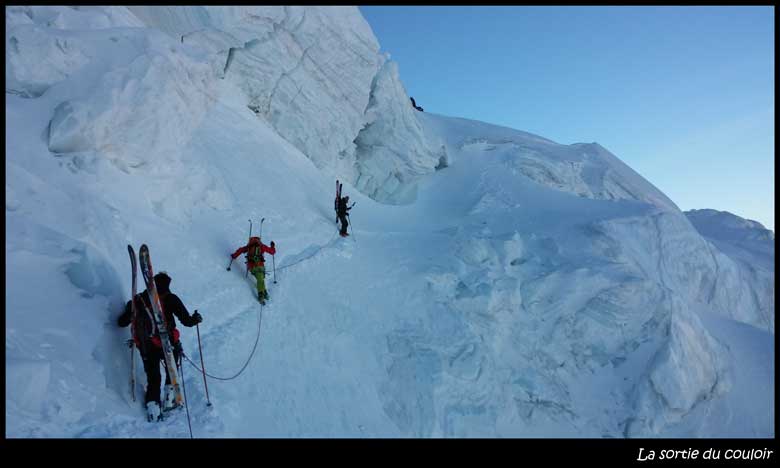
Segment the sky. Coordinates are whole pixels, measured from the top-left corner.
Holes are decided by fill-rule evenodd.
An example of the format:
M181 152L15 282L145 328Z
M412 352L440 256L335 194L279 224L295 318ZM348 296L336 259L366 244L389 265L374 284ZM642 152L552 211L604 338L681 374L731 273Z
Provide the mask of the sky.
M761 223L774 231L774 6L735 7L627 6L454 6L364 6L359 9L372 28L383 50L398 64L401 78L408 93L428 112L478 120L534 133L562 144L593 142L601 144L670 197L683 210L709 208L729 212Z

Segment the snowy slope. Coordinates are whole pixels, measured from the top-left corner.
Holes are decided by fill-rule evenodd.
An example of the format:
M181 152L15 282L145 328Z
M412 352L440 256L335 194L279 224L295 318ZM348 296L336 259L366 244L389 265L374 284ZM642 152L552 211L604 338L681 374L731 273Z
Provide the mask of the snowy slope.
M231 381L209 380L210 408L206 408L202 376L186 363L184 377L195 437L774 437L774 298L739 274L746 267L663 194L598 144L561 145L531 134L489 124L411 111L395 65L376 55L377 43L356 8L278 7L209 8L201 7L9 7L6 12L6 291L6 436L11 437L189 437L184 412L161 424L145 423L140 403L130 402L128 332L114 323L130 293L127 244L148 243L155 267L172 275L172 290L205 317L200 329L207 372L220 378L236 375L259 342L243 373ZM227 273L228 255L247 238L249 217L257 231L264 216L263 239L277 241L276 270L268 279L271 303L261 310L237 260ZM343 192L356 202L350 239L338 238L332 209L334 175L346 181ZM187 356L199 364L195 330L181 327ZM143 371L139 365L137 395L142 394ZM311 109L332 111L327 120Z

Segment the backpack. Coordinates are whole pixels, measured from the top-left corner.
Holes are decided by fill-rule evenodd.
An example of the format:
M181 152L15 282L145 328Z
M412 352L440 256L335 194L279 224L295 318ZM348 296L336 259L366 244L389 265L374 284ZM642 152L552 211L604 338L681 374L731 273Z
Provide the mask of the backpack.
M264 263L264 259L261 242L259 238L254 237L250 239L250 241L247 252L247 259L251 262L256 264L260 263Z
M152 315L151 305L146 303L146 298L144 294L137 294L134 299L135 305L135 320L131 324L133 337L135 342L139 349L145 352L145 347L147 340L151 339L155 333L156 329Z
M151 303L147 303L148 297L148 293L141 293L136 296L136 322L131 325L133 328L133 338L138 348L145 354L147 350L147 342L149 342L158 349L162 349L162 344L153 315ZM180 336L178 329L174 327L170 332L171 324L169 324L169 335L172 339L172 343L178 343Z

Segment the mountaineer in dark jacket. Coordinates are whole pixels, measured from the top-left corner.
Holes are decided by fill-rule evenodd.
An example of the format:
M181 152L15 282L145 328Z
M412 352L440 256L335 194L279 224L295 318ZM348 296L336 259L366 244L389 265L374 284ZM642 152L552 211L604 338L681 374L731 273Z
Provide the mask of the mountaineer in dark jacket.
M146 290L135 297L136 313L135 323L133 323L131 301L127 302L125 309L118 319L118 326L123 327L131 326L133 339L141 354L147 379L147 386L145 398L146 407L149 415L159 418L161 407L160 395L161 385L160 363L162 359L166 374L165 385L165 408L170 409L174 403L174 390L165 364L161 339L154 320L148 291ZM176 362L180 361L181 349L179 334L174 316L185 326L191 327L203 321L197 309L191 316L178 296L170 292L169 286L172 279L164 272L160 272L154 276L155 285L159 296L168 330L168 335L172 342Z
M349 216L348 211L351 210L355 203L352 204L352 206L348 206L349 196L339 198L337 206L337 214L341 222L341 227L340 234L343 238L348 236L347 230L348 224L347 217Z
M413 97L410 97L411 103L413 107L414 108L419 111L424 111L422 107L416 105L416 103Z

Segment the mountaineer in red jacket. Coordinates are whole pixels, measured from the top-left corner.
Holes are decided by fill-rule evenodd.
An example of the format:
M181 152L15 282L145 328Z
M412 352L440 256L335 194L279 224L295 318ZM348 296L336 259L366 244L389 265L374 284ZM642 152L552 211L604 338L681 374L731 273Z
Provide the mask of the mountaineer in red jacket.
M257 282L258 300L263 306L269 297L265 285L264 279L265 275L264 258L263 253L268 253L275 256L275 244L272 240L270 247L262 243L260 237L251 237L247 245L239 248L230 256L233 260L243 253L247 255L247 268L255 277Z

